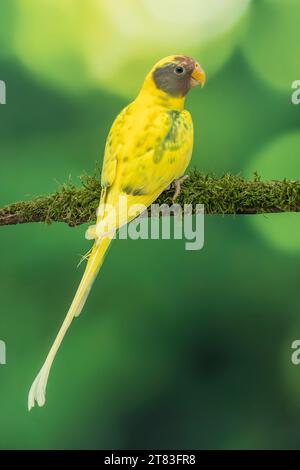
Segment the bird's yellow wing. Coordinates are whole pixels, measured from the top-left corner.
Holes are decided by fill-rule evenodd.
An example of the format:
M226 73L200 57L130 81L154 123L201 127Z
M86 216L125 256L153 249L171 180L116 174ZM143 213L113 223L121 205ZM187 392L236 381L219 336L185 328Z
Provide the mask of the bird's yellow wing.
M105 146L104 157L101 176L101 182L102 188L106 188L110 187L113 183L115 179L117 166L118 155L122 152L122 142L118 140L118 136L122 134L126 125L126 117L129 113L130 105L122 110L115 120L108 135Z
M193 124L190 114L186 111L172 111L156 112L148 115L144 112L139 113L132 103L119 115L112 128L107 141L102 174L102 184L103 188L115 187L116 192L135 196L155 194L162 192L173 180L180 177L184 172L191 158L193 143Z
M191 158L193 142L193 130L192 119L187 111L171 111L158 116L146 132L144 145L139 150L135 158L129 159L126 166L122 168L123 175L121 181L121 190L128 194L137 195L155 194L161 192L172 182L183 174Z

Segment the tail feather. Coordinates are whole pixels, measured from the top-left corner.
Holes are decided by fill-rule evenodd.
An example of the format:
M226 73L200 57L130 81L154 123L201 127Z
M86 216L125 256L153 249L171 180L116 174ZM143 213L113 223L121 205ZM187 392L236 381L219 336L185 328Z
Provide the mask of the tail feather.
M93 247L83 276L71 305L63 323L48 354L46 359L42 367L34 381L30 389L28 399L28 406L29 410L34 406L36 401L39 406L43 406L45 402L46 389L48 378L52 364L62 341L74 317L79 316L82 310L94 281L101 267L106 252L111 242L112 238L110 237L106 237L98 241L96 241Z

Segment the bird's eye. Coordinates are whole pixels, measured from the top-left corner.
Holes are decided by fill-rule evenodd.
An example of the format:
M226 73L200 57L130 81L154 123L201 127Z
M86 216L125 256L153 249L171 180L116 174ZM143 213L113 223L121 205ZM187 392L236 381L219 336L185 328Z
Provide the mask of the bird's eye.
M175 71L175 72L177 75L181 75L185 73L185 68L181 66L176 66Z

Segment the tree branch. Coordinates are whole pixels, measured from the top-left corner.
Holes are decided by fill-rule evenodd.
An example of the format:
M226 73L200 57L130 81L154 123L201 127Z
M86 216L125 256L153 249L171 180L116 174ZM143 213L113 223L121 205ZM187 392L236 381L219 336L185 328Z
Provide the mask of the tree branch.
M197 204L204 204L206 214L252 214L290 212L300 212L300 180L293 181L287 180L262 181L256 173L252 180L228 174L220 177L213 174L203 175L197 170L192 170L189 177L182 185L182 190L176 202L181 205L192 204L194 212ZM0 209L0 225L10 225L33 222L63 222L72 227L88 222L94 222L101 189L99 175L81 177L81 186L77 187L71 182L65 184L56 192L47 196L40 196L29 201L17 202ZM156 202L160 204L164 203L171 205L174 190L170 189L162 194Z

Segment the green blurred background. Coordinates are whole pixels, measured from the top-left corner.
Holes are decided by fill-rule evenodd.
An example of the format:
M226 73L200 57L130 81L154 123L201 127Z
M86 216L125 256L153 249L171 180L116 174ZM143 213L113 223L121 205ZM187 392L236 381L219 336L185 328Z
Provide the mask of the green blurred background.
M59 352L50 377L46 407L27 412L27 392L64 317L84 267L75 267L90 245L84 238L85 225L73 230L61 224L0 227L1 254L0 273L1 299L0 338L7 343L7 365L0 367L0 449L174 448L227 449L300 448L300 366L291 365L291 341L300 338L299 280L300 261L300 215L206 217L204 250L198 252L184 251L184 241L115 241L80 319L75 321ZM58 184L94 169L95 161L101 161L107 131L118 112L136 95L146 73L158 59L171 53L193 55L201 62L209 77L206 89L192 91L186 102L195 123L195 147L193 164L206 172L231 172L249 176L256 170L266 178L299 178L300 140L300 106L291 105L291 83L300 77L299 46L300 5L298 0L184 0L184 11L180 0L0 0L0 79L7 83L7 104L0 107L0 205L55 190Z

